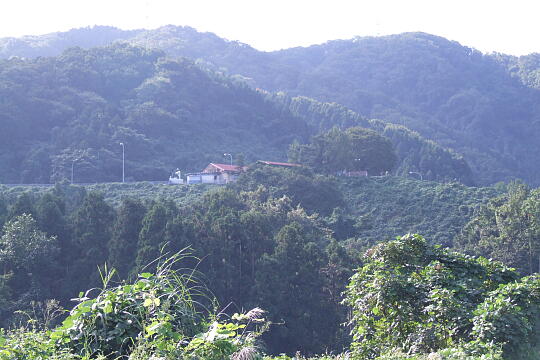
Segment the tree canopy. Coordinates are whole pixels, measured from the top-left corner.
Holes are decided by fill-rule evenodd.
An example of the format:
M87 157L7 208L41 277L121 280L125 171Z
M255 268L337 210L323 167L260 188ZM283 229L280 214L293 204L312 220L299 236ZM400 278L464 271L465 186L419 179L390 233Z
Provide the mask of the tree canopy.
M382 175L391 170L395 166L397 159L391 143L388 139L371 130L358 127L353 127L343 131L337 128L333 128L327 132L313 137L309 144L303 145L296 143L292 144L289 150L289 157L290 161L306 165L323 172L330 173L336 173L342 171L366 171L373 175Z
M353 276L347 290L346 303L352 308L353 342L353 353L363 359L372 359L391 353L426 354L452 348L461 348L465 354L474 355L483 354L488 355L502 351L505 359L533 359L538 350L540 298L539 294L540 280L537 276L519 279L518 273L500 263L482 258L474 258L430 245L421 236L409 234L390 242L377 245L366 253L365 264Z

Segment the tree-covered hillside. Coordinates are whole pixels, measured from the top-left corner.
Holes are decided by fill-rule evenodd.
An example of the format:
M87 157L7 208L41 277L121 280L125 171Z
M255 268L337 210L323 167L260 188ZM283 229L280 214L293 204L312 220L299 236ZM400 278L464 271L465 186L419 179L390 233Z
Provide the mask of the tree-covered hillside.
M265 338L269 351L294 353L297 349L305 353L339 350L348 343L347 331L338 325L347 319L344 310L339 304L347 279L360 263L358 254L380 241L386 241L406 232L420 230L430 235L431 242L449 245L465 223L472 219L475 209L497 193L493 188L476 188L396 177L366 178L346 178L318 175L305 168L285 169L259 165L242 175L238 182L227 186L181 185L152 185L147 183L103 184L82 187L66 184L53 187L0 187L0 240L0 326L7 326L21 320L15 310L30 310L32 301L59 300L64 307L79 291L99 285L98 266L115 267L121 279L141 271L144 266L159 256L161 248L171 253L187 247L202 261L185 264L198 269L204 282L223 306L232 301L230 312L260 306L269 312L268 318L276 324ZM39 267L46 268L47 272L36 271Z
M107 26L96 26L84 28L74 29L66 32L58 32L37 36L26 36L19 38L0 38L0 58L8 58L12 57L31 58L47 56L55 56L59 55L68 48L73 47L92 48L90 47L104 46L118 40L125 40L137 35L142 30L135 30L127 31Z
M378 38L357 38L352 40L334 41L306 48L296 48L270 53L257 52L248 47L208 49L206 55L199 51L198 57L229 73L243 75L250 84L273 91L282 90L294 96L303 95L322 101L340 103L369 118L378 118L413 129L423 136L464 155L478 180L484 184L516 178L522 178L534 184L540 184L540 170L537 165L538 144L535 140L540 132L538 125L540 94L537 89L538 67L534 56L511 60L519 65L518 77L499 62L496 56L486 55L442 38L419 32ZM178 55L190 54L185 43L179 47L168 42L164 48L169 54ZM161 29L161 36L178 35L173 29Z
M340 103L370 118L378 118L408 127L431 139L464 155L480 182L487 183L519 177L538 185L540 181L540 170L537 165L538 142L540 111L539 105L540 93L537 89L525 86L492 56L486 55L441 38L425 34L412 33L378 38L361 38L344 41L332 41L322 45L284 50L272 54L275 63L281 66L279 75L270 76L268 72L243 74L254 79L258 86L273 90L282 90L294 95L305 95L323 101ZM526 71L527 84L535 82L534 71Z
M263 186L267 188L271 196L278 197L286 195L310 213L317 213L326 218L327 225L339 240L349 240L358 249L374 244L379 241L392 239L401 234L417 232L425 234L434 243L452 246L454 237L458 235L462 228L473 216L478 208L492 198L500 194L502 190L491 187L469 187L456 183L440 183L396 176L370 177L314 177L310 171L288 171L267 167L256 167L240 178L236 186L243 190L255 191L258 187Z
M295 115L302 117L316 131L323 132L335 127L345 129L356 126L371 129L391 140L399 160L392 172L397 175L406 176L411 172L421 173L424 179L438 181L458 181L469 186L475 183L471 169L463 157L451 149L443 147L435 142L426 138L404 126L379 120L369 119L337 103L322 103L310 98L300 96L292 98L282 93L276 93L269 96L287 108Z
M523 84L531 88L540 89L540 53L534 53L529 55L517 57L500 54L496 55L497 59L506 66L511 74L521 80Z
M310 133L304 121L270 102L254 90L225 78L204 71L187 59L171 60L160 52L118 44L110 47L85 50L74 48L55 58L40 58L33 60L12 59L0 61L0 121L3 130L0 135L0 182L30 183L55 181L70 177L74 168L74 182L117 181L121 179L122 142L125 146L126 179L165 180L172 169L200 170L210 161L224 161L223 153L243 154L249 159L265 158L285 161L287 147L293 140L306 138Z
M72 48L55 58L19 59L0 60L0 122L5 130L0 135L0 183L46 183L73 178L73 182L121 181L122 142L125 150L127 180L165 180L173 168L199 171L209 162L226 161L222 154L230 153L249 162L259 159L286 160L289 145L295 140L303 143L334 122L343 127L357 125L369 127L390 138L400 157L395 172L406 175L408 171L421 171L427 179L443 181L456 180L469 184L474 183L468 166L461 158L408 130L381 122L368 121L335 104L329 112L326 105L306 98L291 101L249 87L242 81L204 69L185 58L171 59L162 52L118 43L109 47L88 49ZM297 105L302 101L312 103L308 111L300 111Z
M149 48L158 48L175 57L186 56L195 59L199 65L234 76L239 81L272 91L282 90L293 96L302 95L326 102L337 102L369 118L376 118L406 126L423 136L464 155L476 178L484 184L520 177L533 184L540 184L540 170L537 165L538 144L535 140L540 132L538 125L540 117L538 82L538 55L534 54L518 58L499 54L487 55L443 38L422 33L410 33L381 37L372 37L338 40L305 48L295 48L273 52L262 52L242 43L222 39L212 33L200 33L189 27L166 26L155 30L124 32L102 27L16 40L3 40L2 56L46 55L57 52L61 46L92 45L87 40L89 32L103 35L101 39L119 40ZM31 55L26 48L36 49Z

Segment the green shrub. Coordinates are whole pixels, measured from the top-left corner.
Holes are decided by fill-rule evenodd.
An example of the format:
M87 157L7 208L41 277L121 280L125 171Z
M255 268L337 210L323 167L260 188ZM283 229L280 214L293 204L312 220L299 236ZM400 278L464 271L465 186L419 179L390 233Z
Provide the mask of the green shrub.
M488 294L485 300L475 311L473 334L479 341L501 344L504 351L505 358L531 360L538 359L540 343L540 277L537 275L523 278L520 282L507 284Z
M134 284L125 284L110 288L107 287L113 272L109 273L104 279L104 287L95 298L90 299L91 289L77 299L79 303L70 313L61 326L53 334L53 339L65 342L79 354L100 354L116 356L128 354L134 346L135 342L143 338L153 340L158 349L163 350L178 342L186 341L203 329L203 319L193 300L193 293L197 288L191 275L182 275L171 268L181 257L173 257L159 266L156 274L142 273Z
M475 336L471 336L473 325L473 312L489 293L497 289L499 285L509 283L518 279L517 273L499 263L480 258L474 258L429 245L420 235L407 235L394 241L380 244L367 252L364 266L352 277L347 292L346 303L352 307L353 342L352 346L353 354L361 359L373 359L389 352L394 353L400 350L407 354L427 354L445 349L455 348L473 341ZM481 343L476 347L463 348L472 355L486 348ZM485 344L490 342L491 338L486 338Z
M80 294L77 305L59 327L51 331L0 334L1 360L26 359L32 360L57 359L116 359L129 357L130 360L163 359L210 360L235 359L254 360L260 357L255 341L269 326L261 309L256 308L244 314L236 314L226 321L222 321L221 316L207 315L201 302L210 300L197 284L192 272L184 273L174 270L178 261L186 257L181 253L158 263L156 274L142 273L133 284L109 285L114 271L109 272L103 279L104 286L95 297L89 298L93 290Z
M0 360L70 360L81 359L79 356L75 355L68 349L59 349L56 345L55 341L50 338L48 333L44 331L39 332L21 328L16 330L10 331L6 333L0 330Z

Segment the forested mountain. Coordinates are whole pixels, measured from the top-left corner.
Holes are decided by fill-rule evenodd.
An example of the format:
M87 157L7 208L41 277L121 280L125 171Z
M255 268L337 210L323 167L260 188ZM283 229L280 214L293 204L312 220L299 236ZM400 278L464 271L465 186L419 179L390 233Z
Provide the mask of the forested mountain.
M468 164L463 157L450 149L443 147L431 140L426 139L416 132L411 130L405 126L379 120L368 119L356 113L337 103L322 103L306 97L300 96L292 98L282 93L278 93L271 96L273 100L283 104L295 115L302 117L316 131L323 132L335 127L345 129L355 126L371 129L391 140L399 160L393 170L394 174L406 176L412 171L421 173L425 179L439 181L457 181L470 186L475 183L473 174Z
M503 67L495 58L437 37L424 34L405 34L380 38L361 38L349 41L335 41L305 49L289 49L275 54L288 66L302 71L296 74L290 73L288 83L266 84L269 88L278 87L293 94L302 94L326 101L335 101L372 118L379 118L398 124L403 124L421 134L463 154L481 183L518 177L537 184L540 179L536 159L537 147L540 92L524 86Z
M377 118L413 129L423 136L464 155L481 184L516 178L522 178L534 184L540 183L540 170L536 164L538 145L535 140L539 134L538 120L540 116L540 93L533 87L538 69L533 57L517 59L509 56L510 61L517 64L518 72L512 71L494 55L487 55L439 37L421 33L413 33L375 38L360 38L334 41L305 48L295 48L269 53L257 52L247 46L224 42L217 48L208 48L206 56L187 45L194 36L183 29L168 27L157 30L143 41L141 35L132 41L136 43L160 47L173 56L198 54L204 64L211 63L215 68L245 77L247 82L270 91L284 91L292 96L303 95L325 102L337 102L368 118ZM171 37L182 37L183 41L157 41Z
M229 77L201 67L186 58L172 59L159 50L150 50L121 43L88 50L73 47L57 57L30 59L13 58L0 61L0 122L4 129L0 137L0 183L46 183L72 178L76 182L117 181L121 179L122 142L125 147L126 171L127 180L165 180L172 169L200 170L209 162L223 161L223 153L232 153L248 162L259 159L286 160L288 147L294 141L307 142L311 136L335 126L343 128L354 126L368 127L389 138L399 157L395 172L406 175L409 171L421 171L426 179L444 181L458 180L466 184L473 184L472 173L462 158L406 129L378 121L369 121L336 104L323 104L307 98L291 99L251 88L234 77Z
M536 165L538 145L535 139L539 136L540 94L536 89L539 69L537 55L519 58L507 57L509 62L515 65L509 68L499 61L499 55L484 55L477 51L439 37L421 33L413 33L375 38L362 38L334 41L305 48L295 48L269 53L256 52L252 48L234 43L221 43L219 47L208 49L207 55L186 45L195 36L182 29L167 27L158 30L144 40L148 46L159 46L172 55L199 56L206 63L210 62L223 71L244 76L247 82L270 91L284 91L293 96L304 95L326 102L337 102L369 118L377 118L413 129L423 136L464 155L481 184L516 178L522 178L534 184L540 183L540 169ZM170 38L184 38L181 47L171 41L157 42L157 38ZM143 44L140 35L133 42Z
M224 152L236 154L243 153L249 159L261 158L286 160L287 147L293 140L307 138L310 133L304 121L266 100L260 94L244 85L202 70L187 59L173 60L167 58L160 52L120 44L109 47L84 50L75 47L56 58L40 58L28 61L15 58L0 62L0 121L3 130L0 135L0 182L48 182L69 178L73 166L75 182L116 181L121 178L122 149L118 143L125 143L127 179L165 180L172 168L199 170L211 161L222 160Z
M59 32L38 36L26 36L19 38L8 37L0 39L0 58L18 57L29 58L59 55L68 48L73 47L79 47L88 48L108 45L117 40L130 39L141 31L125 31L113 27L103 26L97 26L90 28L83 28L75 29L65 32Z
M321 45L270 52L260 52L247 45L222 39L213 34L200 33L189 27L167 26L149 31L118 32L113 29L100 27L19 40L25 43L18 47L13 41L1 48L3 56L24 55L24 48L42 49L33 55L45 55L60 51L58 38L63 38L62 45L89 45L84 42L90 31L103 34L102 39L120 40L147 47L163 49L168 55L192 57L200 65L229 74L253 86L273 91L282 90L293 96L304 95L325 102L337 102L368 118L377 118L408 127L423 136L464 155L480 183L488 183L520 177L533 184L540 184L540 171L537 160L540 111L538 85L538 54L518 58L499 54L487 55L442 38L422 33L411 33L375 38L371 37L331 41Z

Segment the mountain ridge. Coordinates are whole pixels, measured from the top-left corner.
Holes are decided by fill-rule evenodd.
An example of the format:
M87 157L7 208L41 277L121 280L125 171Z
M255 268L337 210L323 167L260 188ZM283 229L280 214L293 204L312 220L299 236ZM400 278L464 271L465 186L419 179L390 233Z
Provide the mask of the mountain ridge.
M169 56L192 58L199 66L230 76L253 87L274 91L283 91L293 96L307 96L321 102L339 103L367 118L377 118L387 122L405 126L423 136L464 156L481 185L520 178L532 184L540 184L540 171L535 153L540 153L540 148L535 140L540 134L540 94L535 84L540 84L540 71L534 56L517 58L498 54L486 54L434 35L416 32L377 37L358 37L348 40L335 40L308 47L299 47L271 52L262 52L240 42L225 40L212 33L201 33L192 28L168 25L154 30L136 31L131 38L118 41L150 48L159 48Z
M294 141L307 142L311 136L335 126L367 126L384 135L387 130L383 124L376 126L344 108L307 99L302 100L311 104L309 111L293 110L290 105L261 90L255 90L240 80L207 70L186 58L172 59L162 51L145 49L124 43L116 43L107 47L90 49L70 48L59 56L23 60L19 58L0 61L0 122L6 130L0 134L0 182L15 183L53 182L74 177L74 182L113 181L120 178L121 161L119 142L126 145L127 180L162 180L167 178L171 170L178 167L186 171L200 170L209 162L219 161L225 152L245 156L244 161L263 159L286 161L287 148ZM443 181L459 180L469 184L473 183L468 166L459 158L453 156L445 149L431 146L424 139L401 129L401 136L394 138L395 147L401 147L406 143L414 156L404 157L396 171L407 174L409 170L424 171L427 179ZM437 167L428 159L441 159ZM333 121L323 121L327 116Z

